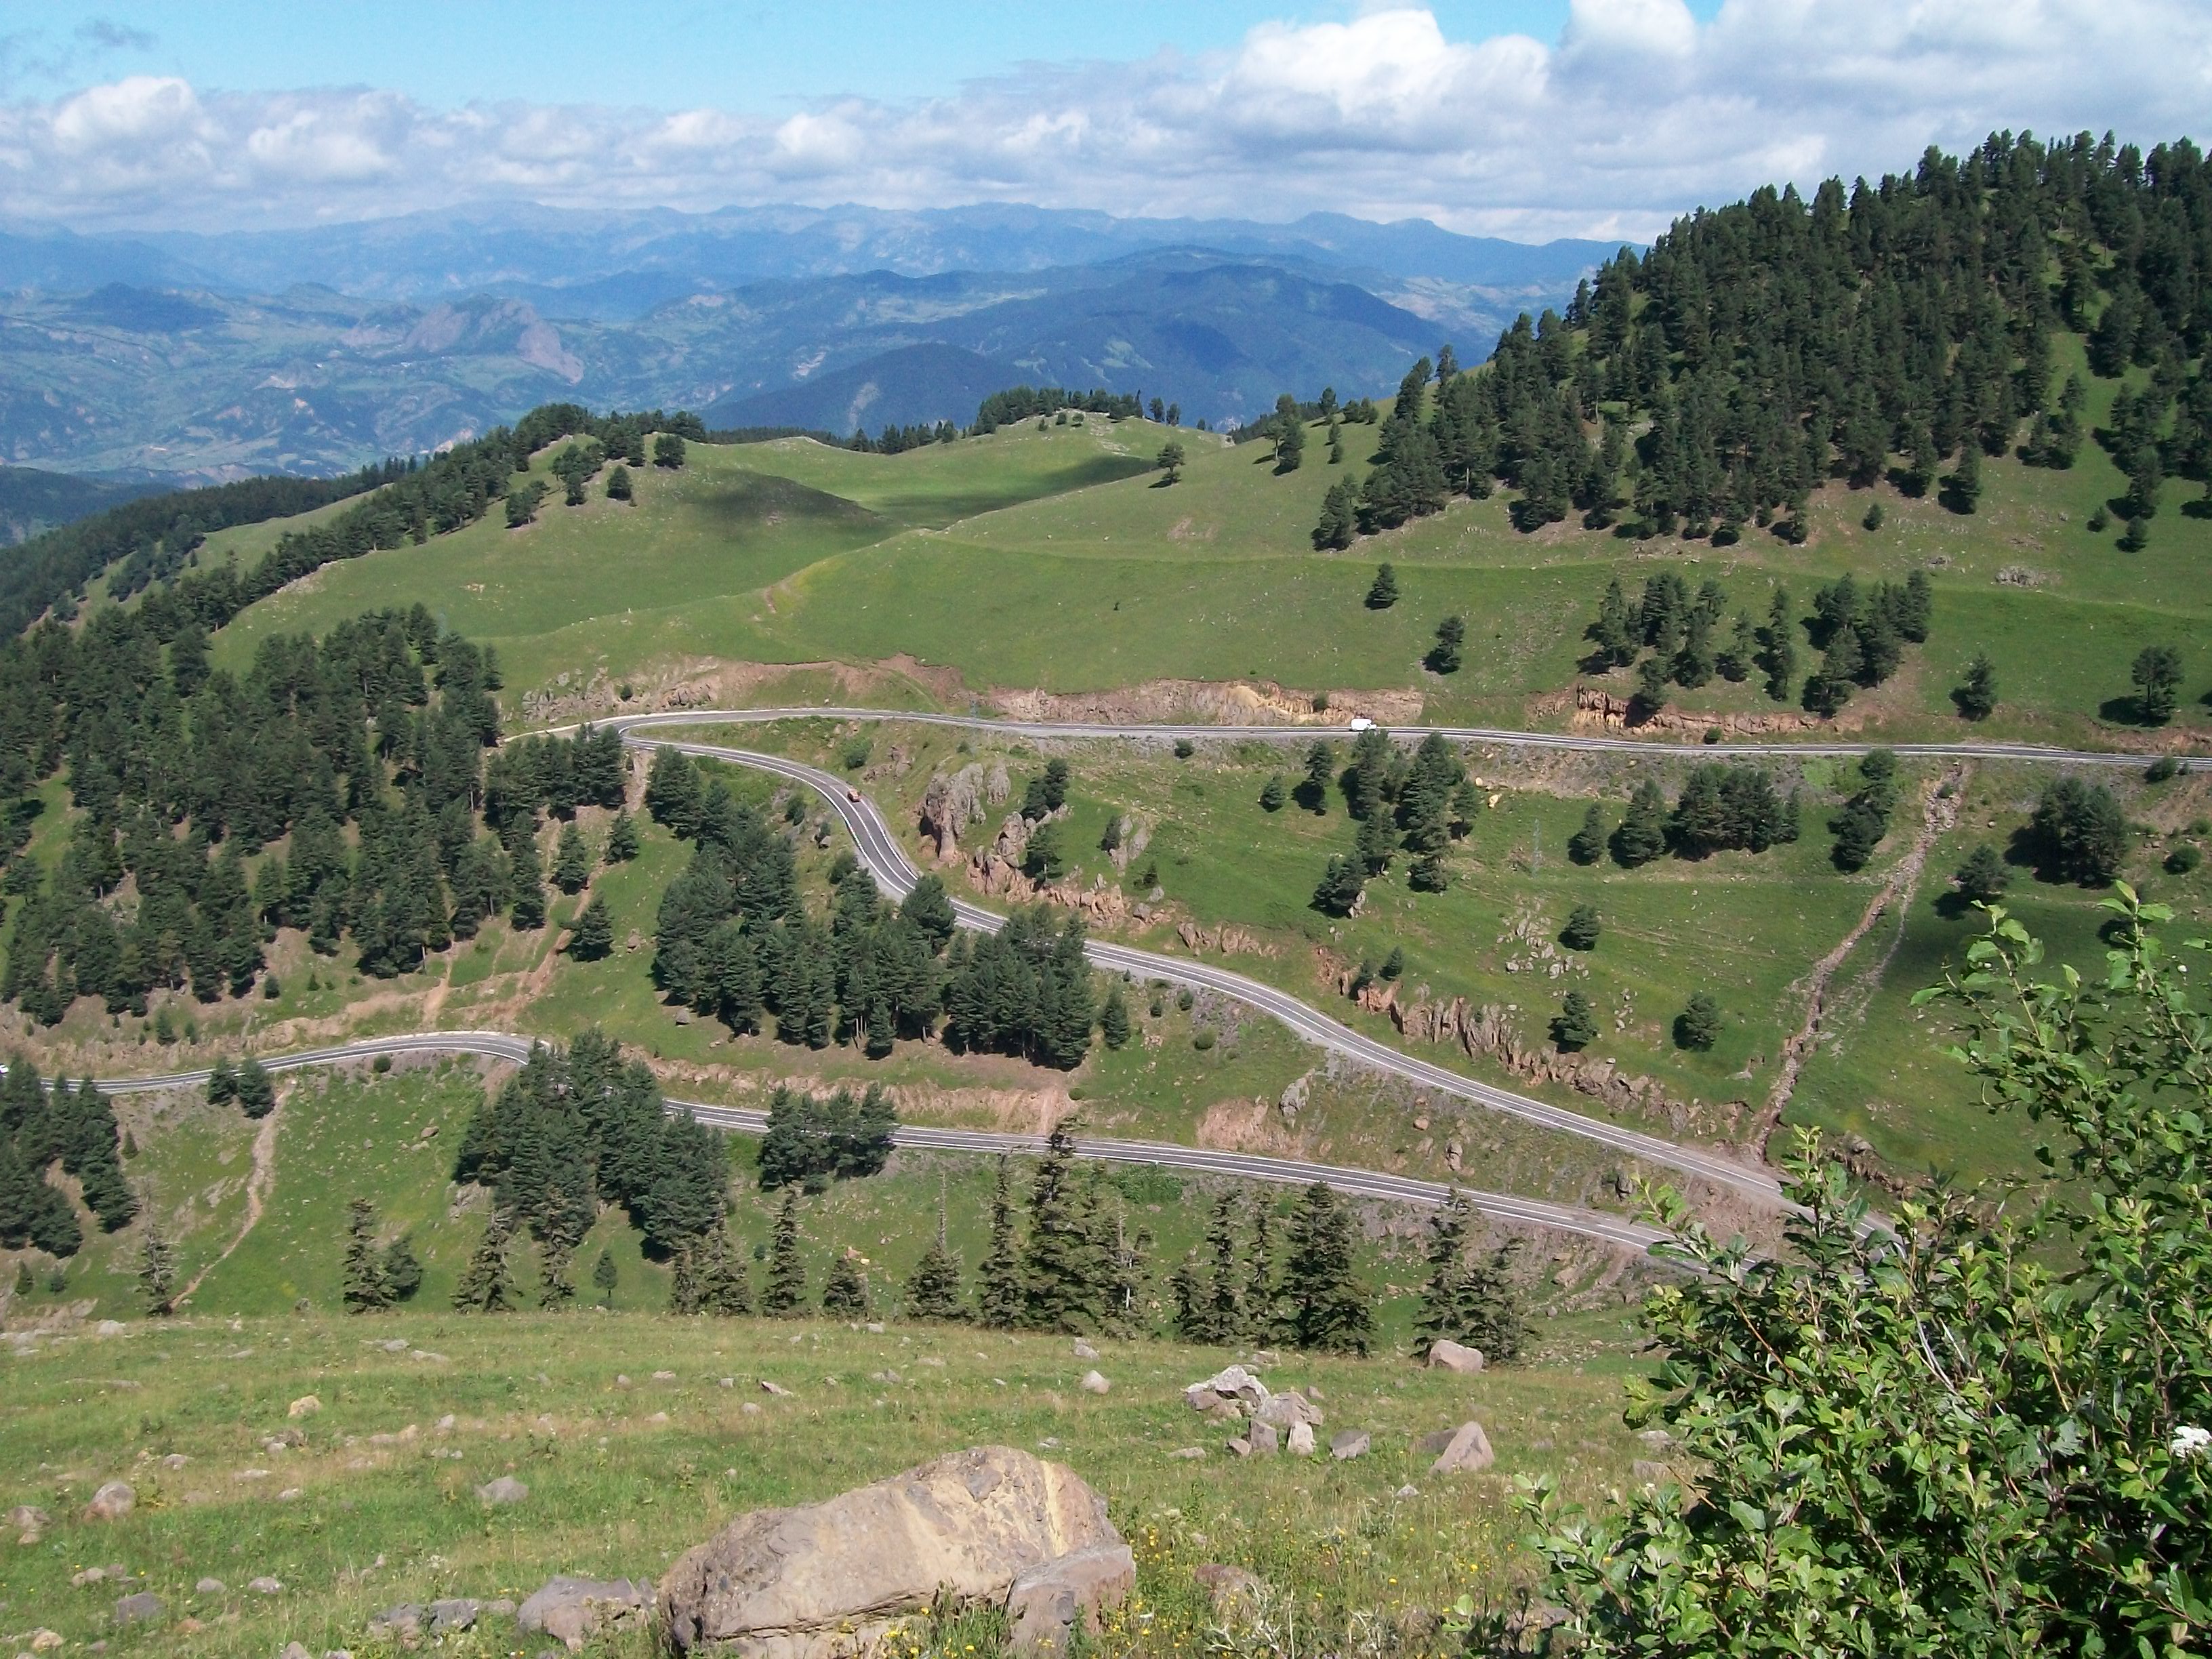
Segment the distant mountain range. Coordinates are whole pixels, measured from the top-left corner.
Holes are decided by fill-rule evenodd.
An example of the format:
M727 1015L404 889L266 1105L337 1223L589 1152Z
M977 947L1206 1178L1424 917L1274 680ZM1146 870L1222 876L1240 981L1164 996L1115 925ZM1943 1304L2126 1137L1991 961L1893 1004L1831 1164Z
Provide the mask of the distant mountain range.
M1454 234L1419 220L1384 225L1318 214L1291 224L1146 220L1011 205L902 213L861 208L592 213L524 208L234 235L86 236L38 226L0 226L0 459L70 471L143 471L197 480L269 471L331 471L469 437L552 398L605 406L698 408L714 425L797 424L836 429L971 417L982 393L1022 380L1158 394L1218 425L1252 417L1283 391L1382 392L1414 357L1448 339L1474 360L1518 311L1559 304L1613 244L1557 241L1540 247Z

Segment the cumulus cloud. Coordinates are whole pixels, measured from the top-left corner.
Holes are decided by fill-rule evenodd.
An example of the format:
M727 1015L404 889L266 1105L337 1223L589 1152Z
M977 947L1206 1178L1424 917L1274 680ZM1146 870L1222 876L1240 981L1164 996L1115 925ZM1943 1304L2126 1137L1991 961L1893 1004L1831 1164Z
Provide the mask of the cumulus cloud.
M1016 200L1134 214L1290 217L1318 208L1379 218L1424 216L1462 230L1521 236L1651 234L1687 206L1732 198L1759 183L1909 168L1924 146L1969 147L1991 130L2116 131L2147 142L2184 133L2212 106L2212 8L2193 0L1733 0L1702 23L1681 0L1573 0L1560 38L1453 39L1420 7L1375 6L1339 22L1265 24L1220 54L1030 66L911 104L839 98L781 118L740 109L653 110L501 103L433 110L396 93L353 88L235 94L155 76L130 76L58 99L0 104L0 213L97 227L305 222L499 199L589 206L855 202L902 207Z

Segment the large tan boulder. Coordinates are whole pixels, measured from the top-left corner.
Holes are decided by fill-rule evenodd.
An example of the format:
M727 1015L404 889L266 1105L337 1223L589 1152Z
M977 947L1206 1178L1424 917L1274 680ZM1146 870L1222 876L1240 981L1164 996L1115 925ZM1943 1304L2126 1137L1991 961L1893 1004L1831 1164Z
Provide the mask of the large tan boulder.
M1439 1339L1431 1344L1426 1358L1427 1367L1433 1369L1443 1369L1463 1374L1480 1373L1485 1368L1485 1358L1480 1351L1449 1340Z
M1018 1578L1077 1552L1127 1552L1099 1496L1070 1469L1013 1449L986 1446L955 1453L819 1504L742 1515L678 1559L662 1582L660 1596L668 1640L678 1652L724 1650L759 1659L823 1659L830 1654L865 1650L892 1622L927 1609L942 1586L961 1599L1004 1605ZM1091 1611L1118 1598L1104 1558L1087 1555L1084 1595L1032 1596ZM1039 1606L1027 1621L1036 1626L1046 1609Z

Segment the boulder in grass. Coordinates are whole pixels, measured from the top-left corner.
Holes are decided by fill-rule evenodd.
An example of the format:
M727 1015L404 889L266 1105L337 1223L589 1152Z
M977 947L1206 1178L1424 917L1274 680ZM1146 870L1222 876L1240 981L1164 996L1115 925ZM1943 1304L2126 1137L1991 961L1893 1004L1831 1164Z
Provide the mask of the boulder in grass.
M647 1582L625 1579L594 1581L562 1575L550 1579L522 1603L515 1616L523 1632L549 1636L577 1652L594 1636L618 1626L643 1622L653 1606L653 1589Z
M477 1495L481 1503L490 1507L505 1506L520 1503L528 1498L530 1490L527 1485L510 1475L502 1475L477 1488Z
M1082 1390L1096 1395L1105 1395L1110 1390L1110 1384L1108 1379L1097 1370L1094 1369L1085 1372L1080 1381Z
M136 1504L136 1491L127 1483L118 1480L106 1483L98 1488L85 1509L84 1514L87 1520L110 1521L119 1519L131 1512Z
M1495 1453L1480 1423L1471 1420L1455 1431L1431 1467L1431 1474L1476 1473L1489 1468L1495 1462Z
M1079 1622L1096 1635L1101 1610L1119 1606L1134 1588L1134 1555L1127 1544L1117 1541L1073 1551L1021 1572L1006 1593L1006 1611L1015 1654L1065 1654Z
M118 1626L150 1621L161 1618L164 1611L164 1605L160 1597L149 1591L141 1591L121 1598L115 1603L114 1620Z
M1261 1587L1261 1581L1249 1571L1232 1565L1208 1563L1193 1568L1193 1577L1206 1590L1215 1614L1227 1616L1255 1606Z
M1322 1410L1304 1394L1294 1389L1271 1395L1257 1407L1254 1414L1256 1420L1285 1430L1301 1423L1317 1427L1322 1425L1324 1419Z
M1447 1370L1462 1374L1480 1373L1485 1368L1485 1358L1480 1350L1451 1340L1440 1339L1431 1345L1425 1362L1429 1368Z
M1251 1455L1256 1456L1268 1456L1275 1455L1280 1449L1280 1432L1272 1423L1256 1419L1249 1425L1244 1437L1249 1444Z
M1364 1455L1371 1446L1370 1436L1365 1431L1346 1430L1334 1436L1329 1443L1331 1459L1337 1461L1347 1461Z
M788 1659L867 1650L895 1622L928 1608L942 1587L963 1601L1006 1605L1018 1580L1067 1556L1097 1550L1129 1555L1097 1494L1068 1468L1008 1447L982 1447L951 1454L818 1504L747 1513L679 1559L660 1585L665 1638L678 1652L734 1649ZM1025 1617L1033 1629L1042 1628L1036 1604L1112 1596L1116 1573L1105 1557L1087 1555L1062 1577L1033 1578Z
M1303 1421L1293 1425L1288 1431L1286 1445L1288 1452L1293 1455L1311 1457L1316 1450L1316 1441L1312 1425Z

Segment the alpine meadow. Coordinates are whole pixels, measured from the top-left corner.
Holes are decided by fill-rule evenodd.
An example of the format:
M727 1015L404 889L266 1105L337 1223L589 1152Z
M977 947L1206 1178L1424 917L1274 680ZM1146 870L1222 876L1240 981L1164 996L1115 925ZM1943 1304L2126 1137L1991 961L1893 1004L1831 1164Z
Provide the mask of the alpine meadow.
M2212 167L2189 137L2096 130L2164 110L2169 79L2074 137L2001 125L2095 103L2114 42L2201 66L2212 40L2160 9L2083 29L2075 104L2030 89L1974 143L1912 102L1960 60L1871 8L1861 45L1895 86L1823 114L1684 91L1748 40L1804 43L1758 68L1811 100L1843 38L1775 4L1575 0L1524 33L1463 43L1425 9L1218 20L946 21L926 50L902 17L817 88L818 21L757 19L765 92L811 114L686 110L673 40L599 86L544 17L438 21L456 72L272 30L232 86L78 66L206 49L191 21L40 25L0 121L0 1652L68 1655L1571 1656L1576 1659L2190 1655L2212 1645ZM1602 127L1649 94L1649 130L1539 161L1485 100ZM2064 76L2069 10L2024 6L2002 51Z

